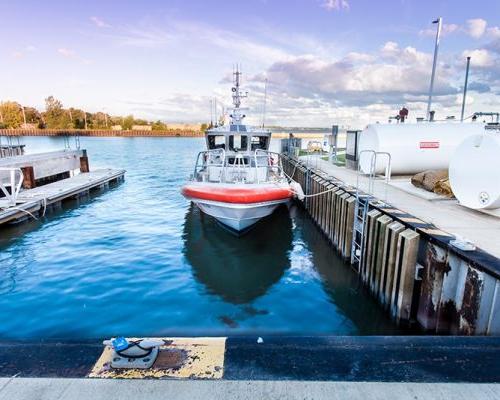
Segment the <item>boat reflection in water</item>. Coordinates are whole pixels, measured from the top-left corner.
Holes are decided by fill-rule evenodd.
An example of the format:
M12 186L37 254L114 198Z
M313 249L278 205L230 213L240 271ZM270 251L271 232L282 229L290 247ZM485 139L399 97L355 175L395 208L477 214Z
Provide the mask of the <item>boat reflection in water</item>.
M194 277L207 288L208 292L219 296L225 301L237 305L249 303L268 292L271 287L280 280L290 265L289 255L292 248L292 224L287 208L283 207L278 208L275 213L265 219L265 223L259 223L246 235L244 241L229 232L220 228L215 219L202 213L197 206L191 205L186 217L183 236L184 242L184 255L192 267Z

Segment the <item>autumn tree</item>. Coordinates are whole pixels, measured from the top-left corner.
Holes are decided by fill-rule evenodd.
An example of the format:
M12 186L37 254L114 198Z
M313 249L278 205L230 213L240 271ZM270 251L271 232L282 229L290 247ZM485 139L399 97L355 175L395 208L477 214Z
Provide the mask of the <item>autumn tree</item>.
M133 115L130 115L123 118L122 125L121 123L123 129L126 130L131 130L133 125L135 124L134 118Z
M19 128L24 123L22 112L22 106L16 102L9 101L0 103L0 122L7 128Z
M45 99L46 110L44 114L44 117L47 128L52 129L66 129L71 127L71 122L69 114L67 110L64 110L62 103L58 100L53 97L54 96L50 96Z
M164 123L162 121L158 120L152 124L152 130L155 131L163 131L168 129L168 126Z
M32 107L25 107L24 110L27 124L31 124L37 127L38 128L44 128L44 119L42 115L36 108Z

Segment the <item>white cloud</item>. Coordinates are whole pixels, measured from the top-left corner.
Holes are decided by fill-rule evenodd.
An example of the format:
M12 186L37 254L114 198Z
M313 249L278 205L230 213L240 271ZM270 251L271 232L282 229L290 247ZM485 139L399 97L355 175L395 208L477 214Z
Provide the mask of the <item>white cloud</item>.
M354 52L350 52L342 59L347 62L358 63L369 63L374 61L375 57L372 54Z
M441 33L442 36L447 36L447 35L459 32L461 29L459 25L455 24L448 24L444 23L446 24L442 24ZM434 27L432 28L430 27L420 31L419 34L422 36L435 36L436 34L436 28Z
M56 50L58 51L57 52L63 56L68 58L72 58L76 56L76 52L73 50L65 48L60 48Z
M358 62L347 63L343 58L333 62L326 62L318 57L308 56L297 57L288 60L275 63L266 71L273 92L283 91L289 96L299 98L314 98L334 103L338 106L354 105L363 106L380 103L393 104L400 104L406 101L407 96L427 95L432 59L430 54L420 52L411 47L401 48L394 42L387 42L378 53L371 55L371 62L367 62L368 58L363 56ZM435 85L435 92L436 96L456 93L457 89L448 82L448 67L440 64Z
M328 10L328 11L339 10L349 10L350 8L349 2L346 0L324 0L322 6L324 8Z
M442 36L448 36L446 35L461 33L470 36L475 39L478 39L482 37L487 33L490 35L500 35L500 29L496 27L488 28L487 30L487 21L480 18L466 20L465 25L461 25L453 23L449 24L443 23L441 32ZM436 36L436 27L430 27L420 31L419 34L422 36Z
M108 28L112 26L110 25L100 18L96 16L91 16L90 19L97 27L102 28Z
M74 60L81 62L85 64L91 64L90 60L84 58L78 55L78 54L75 50L67 48L62 47L57 49L58 54L66 58Z
M471 58L471 65L479 67L489 67L495 65L495 59L488 50L484 49L477 49L473 50L467 50L462 53L463 58L470 56Z
M115 33L105 35L119 45L146 48L171 48L175 50L192 51L198 46L205 51L209 50L213 52L212 56L222 55L232 55L233 60L240 61L242 56L253 61L251 63L260 62L270 63L279 59L286 59L290 54L279 46L274 46L255 39L244 36L238 33L198 22L184 21L172 21L167 28L160 28L150 24L142 24L132 27L123 27Z
M477 39L483 36L486 30L487 25L487 21L483 19L479 18L475 19L470 19L466 21L466 33L470 36Z
M492 38L495 39L496 39L500 38L500 27L495 26L487 29L487 35Z

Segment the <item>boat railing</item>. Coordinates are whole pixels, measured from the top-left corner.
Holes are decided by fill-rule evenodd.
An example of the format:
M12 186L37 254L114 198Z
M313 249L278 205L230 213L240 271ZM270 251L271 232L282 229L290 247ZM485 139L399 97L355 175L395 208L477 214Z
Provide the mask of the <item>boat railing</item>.
M261 174L257 174L257 183L266 182L273 182L282 179L284 176L281 160L281 157L279 153L269 151L260 149L256 149L254 153L255 163L256 167L261 170Z
M194 170L193 179L199 181L220 181L221 177L222 176L226 158L226 153L224 149L213 149L199 152L197 157Z
M228 154L222 149L216 149L200 152L197 157L193 179L197 181L220 183L258 183L275 182L283 179L284 175L279 153L272 152L265 150L257 149L252 153L240 153Z

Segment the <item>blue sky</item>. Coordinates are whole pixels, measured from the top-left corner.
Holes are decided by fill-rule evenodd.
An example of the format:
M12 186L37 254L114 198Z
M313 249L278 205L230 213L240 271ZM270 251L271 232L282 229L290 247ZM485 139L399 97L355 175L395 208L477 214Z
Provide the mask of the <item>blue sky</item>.
M263 81L268 78L268 122L281 125L326 126L336 123L355 126L387 118L403 105L410 108L410 117L423 116L430 75L434 37L433 19L442 15L444 22L437 79L435 108L438 116L459 115L466 54L472 56L471 83L468 111L500 111L500 0L458 1L401 0L393 1L343 0L324 0L168 1L28 1L16 2L1 0L0 51L0 100L14 100L43 109L43 98L53 94L66 105L117 114L132 113L136 116L173 122L206 120L209 116L209 99L215 96L222 105L230 102L228 77L234 63L241 63L249 93L250 122L259 123L263 100Z

